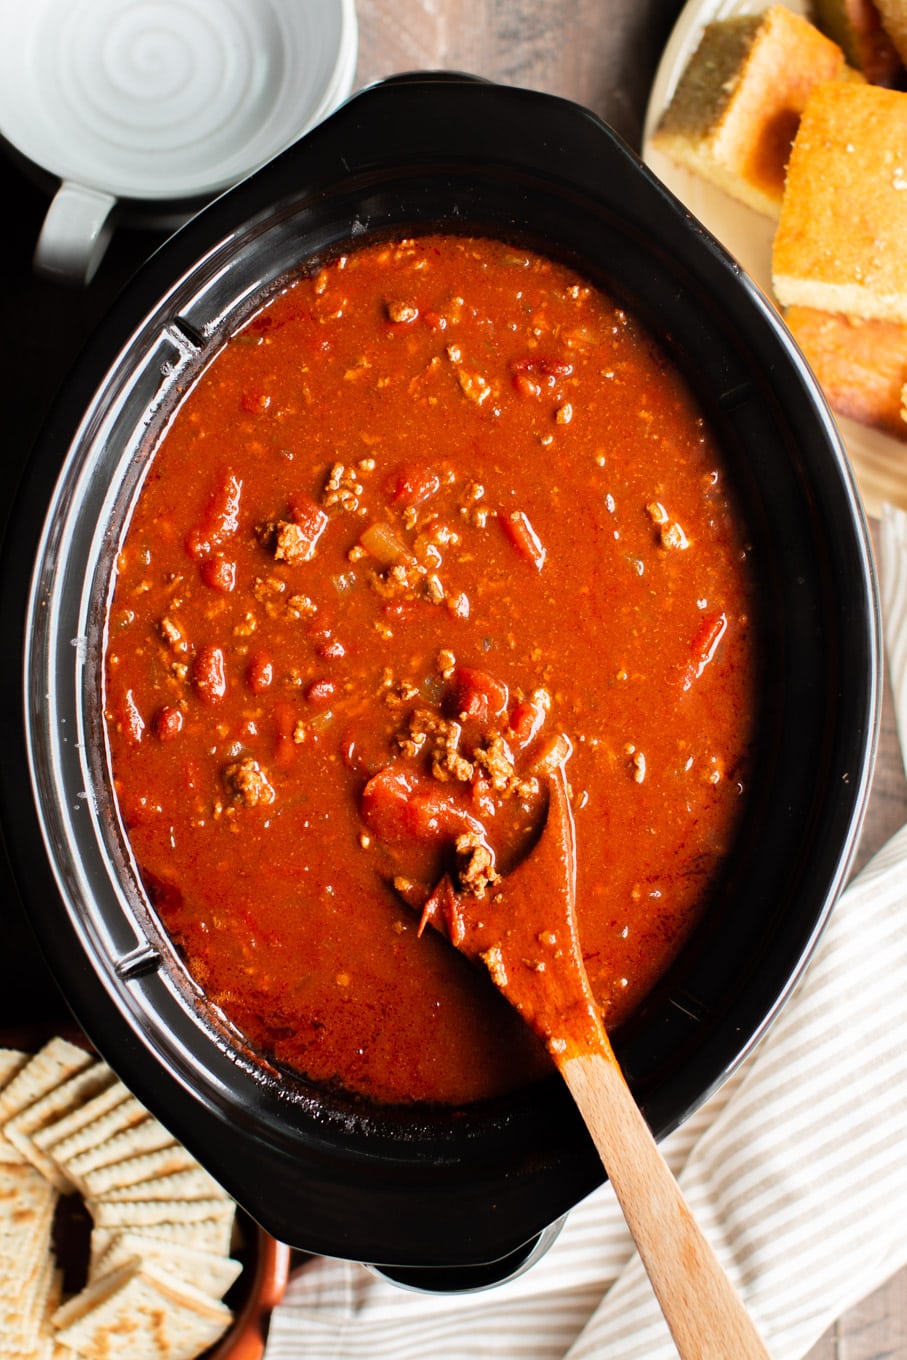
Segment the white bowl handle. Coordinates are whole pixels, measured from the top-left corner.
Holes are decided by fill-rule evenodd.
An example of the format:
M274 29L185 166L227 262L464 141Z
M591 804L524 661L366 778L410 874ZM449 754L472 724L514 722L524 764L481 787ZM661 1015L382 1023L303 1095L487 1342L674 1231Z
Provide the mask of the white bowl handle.
M75 182L64 180L48 208L35 250L33 263L36 274L61 282L86 285L91 280L104 254L113 230L111 214L117 200L111 195Z

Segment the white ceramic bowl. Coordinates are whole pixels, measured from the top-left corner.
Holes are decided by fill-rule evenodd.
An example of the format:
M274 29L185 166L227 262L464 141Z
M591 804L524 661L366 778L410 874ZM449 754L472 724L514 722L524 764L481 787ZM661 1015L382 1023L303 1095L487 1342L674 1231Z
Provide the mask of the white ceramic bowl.
M357 28L354 0L33 0L3 6L0 18L0 136L34 168L60 182L38 240L34 263L41 274L68 281L87 282L97 268L116 220L115 210L145 224L174 228L198 206L269 160L335 108L351 90L357 55Z

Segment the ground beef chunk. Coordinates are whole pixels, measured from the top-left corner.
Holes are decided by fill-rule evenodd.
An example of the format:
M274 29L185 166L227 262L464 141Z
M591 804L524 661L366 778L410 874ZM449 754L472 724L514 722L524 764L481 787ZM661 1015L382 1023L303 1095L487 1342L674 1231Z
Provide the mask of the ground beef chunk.
M223 771L223 782L231 800L246 807L251 807L273 803L275 799L275 792L257 760L250 756L246 756L241 759L226 766Z
M458 859L458 879L461 890L473 896L480 898L484 897L488 888L498 881L493 852L481 836L474 832L465 832L456 839L455 847Z

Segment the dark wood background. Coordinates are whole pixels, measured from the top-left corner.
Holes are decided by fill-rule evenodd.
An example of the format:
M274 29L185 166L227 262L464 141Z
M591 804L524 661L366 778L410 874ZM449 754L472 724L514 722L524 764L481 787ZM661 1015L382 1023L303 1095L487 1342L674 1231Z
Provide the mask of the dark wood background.
M454 69L562 95L591 107L638 149L648 90L661 52L681 7L681 0L406 0L358 0L359 50L356 87L407 69ZM162 239L153 230L119 229L92 285L86 289L67 289L35 278L30 261L48 199L47 186L34 183L14 161L0 156L0 198L5 206L0 233L0 330L3 345L0 384L3 436L0 457L0 528L6 521L19 477L57 387L122 286ZM66 1011L33 943L12 876L0 862L0 914L4 927L0 964L0 1023L62 1017ZM809 1360L907 1360L907 1275L906 1271L837 1322L810 1354ZM887 688L878 762L858 859L860 864L907 819L907 790ZM3 638L3 665L16 666L22 662L17 638ZM0 724L15 721L15 715L0 714Z

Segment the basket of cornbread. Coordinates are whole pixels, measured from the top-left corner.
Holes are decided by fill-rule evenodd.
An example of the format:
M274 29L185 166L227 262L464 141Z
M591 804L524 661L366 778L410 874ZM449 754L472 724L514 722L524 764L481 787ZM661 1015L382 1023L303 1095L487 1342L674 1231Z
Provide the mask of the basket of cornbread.
M765 224L739 224L728 234L681 190L677 190L772 295L846 432L854 422L865 435L845 438L852 456L857 441L874 490L903 476L897 459L907 435L907 0L816 0L806 5L711 5L722 16L686 29L658 101L652 94L646 156L658 171L668 164L715 189Z
M55 1035L39 1045L0 1047L0 1333L3 1353L24 1360L192 1360L203 1353L222 1358L234 1353L230 1344L247 1319L259 1324L258 1308L280 1285L286 1266L281 1249L238 1215L234 1201L146 1109L103 1062L79 1042Z

